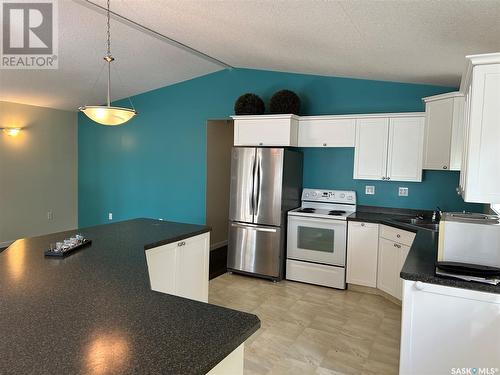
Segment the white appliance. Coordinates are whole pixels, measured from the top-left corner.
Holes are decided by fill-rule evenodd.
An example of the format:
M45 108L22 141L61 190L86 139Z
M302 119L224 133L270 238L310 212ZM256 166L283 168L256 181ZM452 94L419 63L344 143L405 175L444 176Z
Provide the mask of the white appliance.
M453 270L480 276L487 276L500 275L500 221L498 216L475 213L444 213L440 221L439 236L438 255L437 264L439 268L449 271Z
M288 212L286 279L342 289L346 288L345 274L347 239L347 217L356 211L356 193L352 191L330 190L304 189L302 193L302 203L301 207Z

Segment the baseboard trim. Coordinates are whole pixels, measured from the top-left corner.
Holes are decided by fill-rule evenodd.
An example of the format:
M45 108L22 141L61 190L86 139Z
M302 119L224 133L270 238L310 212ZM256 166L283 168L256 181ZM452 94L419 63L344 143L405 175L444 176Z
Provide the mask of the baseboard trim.
M352 284L348 284L347 290L348 289L352 291L364 293L377 295L381 296L395 304L401 306L402 304L400 300L381 290L376 288L358 285Z
M228 242L226 239L225 241L221 241L217 243L211 244L210 247L210 251L226 246L228 243Z
M5 248L9 246L16 241L6 241L4 242L0 242L0 248Z

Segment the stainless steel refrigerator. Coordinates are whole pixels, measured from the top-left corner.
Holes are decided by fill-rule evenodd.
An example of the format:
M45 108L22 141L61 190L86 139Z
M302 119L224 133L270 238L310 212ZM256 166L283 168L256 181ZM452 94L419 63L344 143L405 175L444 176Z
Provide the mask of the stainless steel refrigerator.
M229 222L228 258L227 263L228 271L250 274L275 280L281 280L284 276L286 237L286 227L287 211L300 206L300 197L302 186L302 152L281 148L234 147L232 151L230 198Z

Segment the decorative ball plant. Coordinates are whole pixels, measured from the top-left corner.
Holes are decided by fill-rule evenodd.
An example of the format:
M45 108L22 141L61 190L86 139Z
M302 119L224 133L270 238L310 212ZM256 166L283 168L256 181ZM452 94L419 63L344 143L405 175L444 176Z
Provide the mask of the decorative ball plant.
M264 114L265 108L264 102L258 95L251 93L246 93L237 99L234 106L234 110L236 115L259 115Z
M300 99L298 95L292 91L288 90L280 90L271 97L269 105L270 113L275 114L292 114L299 115L300 111Z

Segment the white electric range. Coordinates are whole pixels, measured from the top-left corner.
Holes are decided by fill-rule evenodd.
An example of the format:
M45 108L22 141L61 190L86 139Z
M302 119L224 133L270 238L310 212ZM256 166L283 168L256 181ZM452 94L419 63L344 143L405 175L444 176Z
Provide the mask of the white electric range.
M286 279L342 289L346 288L345 277L346 254L347 244L347 217L356 211L356 193L352 191L304 189L302 193L302 207L288 212Z

